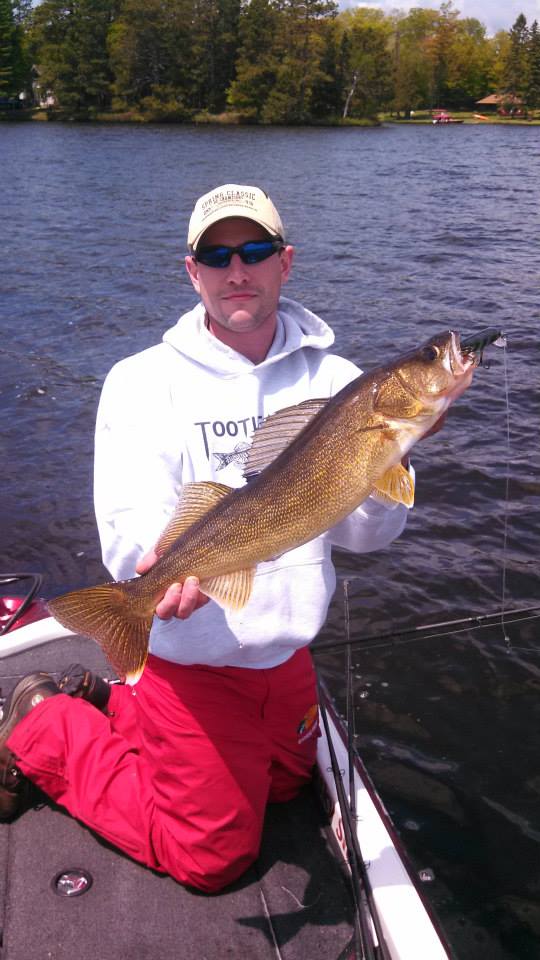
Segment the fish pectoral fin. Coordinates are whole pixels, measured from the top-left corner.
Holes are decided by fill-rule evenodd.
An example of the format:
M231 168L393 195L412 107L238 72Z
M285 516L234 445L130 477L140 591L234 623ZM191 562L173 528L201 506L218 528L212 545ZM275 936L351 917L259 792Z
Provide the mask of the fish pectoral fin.
M131 596L131 586L135 581L107 583L61 595L48 603L48 610L57 621L70 630L92 638L98 642L118 675L132 683L141 675L147 658L150 628L152 624L153 611L133 602Z
M246 605L250 597L256 568L251 568L228 573L201 581L199 587L200 591L217 602L220 606L235 609L241 609Z
M246 479L262 471L290 444L301 431L323 408L328 402L328 398L312 398L295 405L282 409L266 418L254 433L252 443L248 451L243 475Z
M414 480L410 473L399 463L391 468L375 483L372 495L381 502L388 504L402 503L408 508L412 507L414 503Z
M167 553L178 537L222 500L222 499L234 489L229 486L212 481L185 484L173 514L167 525L160 536L156 546L156 552L159 557Z

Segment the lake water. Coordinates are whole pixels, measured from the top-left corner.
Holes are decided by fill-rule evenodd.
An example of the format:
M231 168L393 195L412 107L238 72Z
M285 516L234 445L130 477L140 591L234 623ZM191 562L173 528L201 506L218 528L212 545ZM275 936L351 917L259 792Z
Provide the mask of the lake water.
M2 183L0 393L2 475L0 571L42 571L47 595L103 578L91 499L93 424L102 380L114 361L154 343L195 299L182 267L187 220L195 197L221 182L259 183L272 194L297 249L294 274L286 292L325 318L336 330L336 350L367 368L447 327L470 333L494 325L507 333L508 350L490 349L470 391L452 408L445 430L414 450L418 500L403 537L387 550L369 557L337 556L340 575L350 581L357 743L408 847L414 869L430 868L435 878L425 886L459 958L540 958L540 763L536 741L540 712L540 665L537 620L391 644L365 639L423 624L530 606L538 602L540 537L538 411L540 356L539 243L540 128L424 125L338 130L108 126L4 123L0 125ZM336 697L343 693L343 654L325 651L320 660ZM343 638L342 587L340 583L323 640Z

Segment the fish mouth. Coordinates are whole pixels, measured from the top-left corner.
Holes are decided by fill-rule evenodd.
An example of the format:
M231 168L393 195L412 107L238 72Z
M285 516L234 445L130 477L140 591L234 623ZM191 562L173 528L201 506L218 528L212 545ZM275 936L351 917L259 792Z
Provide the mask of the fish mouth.
M448 360L449 369L453 376L460 377L464 375L470 368L478 365L479 359L473 349L467 343L461 344L460 335L456 332L450 330L450 341L446 359Z

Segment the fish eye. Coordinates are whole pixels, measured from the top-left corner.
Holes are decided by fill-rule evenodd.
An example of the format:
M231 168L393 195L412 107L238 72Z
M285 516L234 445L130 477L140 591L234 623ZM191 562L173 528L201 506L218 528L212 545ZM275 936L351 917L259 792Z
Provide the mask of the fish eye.
M434 345L431 344L426 346L422 349L421 354L422 358L428 361L432 361L438 358L440 352L438 348Z

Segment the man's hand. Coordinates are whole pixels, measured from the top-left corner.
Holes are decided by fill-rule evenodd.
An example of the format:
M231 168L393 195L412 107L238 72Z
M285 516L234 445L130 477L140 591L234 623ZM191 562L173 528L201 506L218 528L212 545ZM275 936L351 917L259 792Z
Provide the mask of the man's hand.
M156 607L155 613L161 620L168 620L174 617L181 619L187 619L196 610L207 603L209 598L200 592L198 579L194 577L188 577L183 584L175 583L170 586ZM140 574L146 573L154 564L158 558L153 548L136 564L136 572Z

